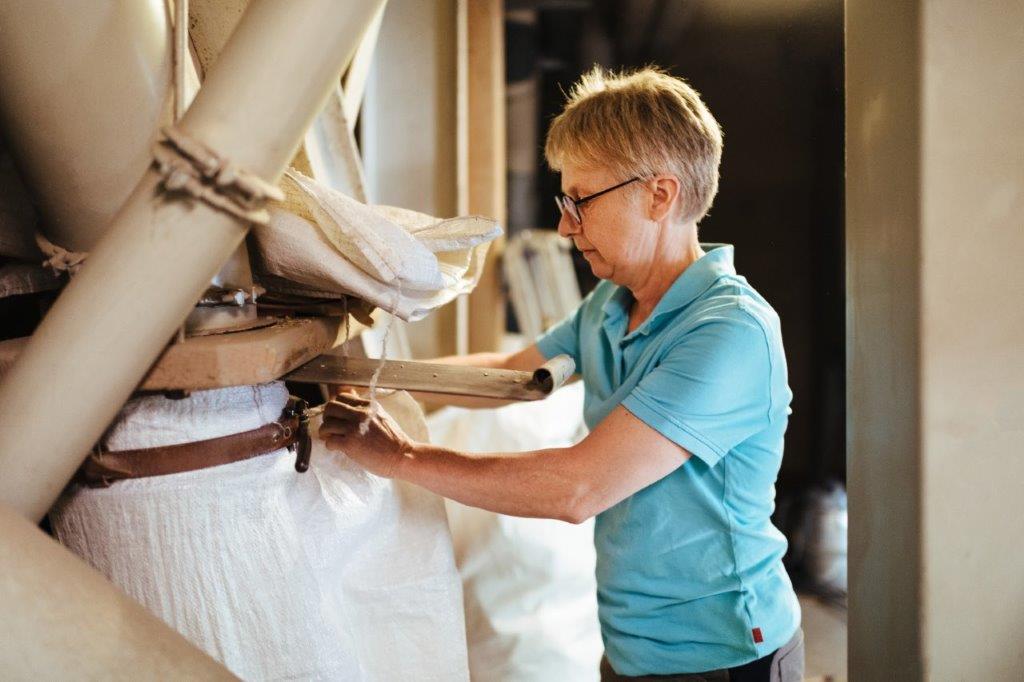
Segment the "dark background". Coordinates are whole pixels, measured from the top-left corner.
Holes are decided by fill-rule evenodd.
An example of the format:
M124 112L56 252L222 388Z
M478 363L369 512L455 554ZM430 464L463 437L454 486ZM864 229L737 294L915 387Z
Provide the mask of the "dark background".
M776 521L785 530L791 530L807 491L831 481L845 481L845 311L843 233L843 14L840 0L610 0L507 2L507 73L509 85L509 235L525 228L555 228L559 216L551 197L560 191L558 175L547 170L542 153L544 133L574 81L594 64L617 69L655 64L687 80L702 96L726 133L719 192L710 214L700 224L701 241L735 244L737 270L770 301L781 317L791 386L795 395L778 489L779 511ZM596 283L585 262L577 258L577 271L584 294Z

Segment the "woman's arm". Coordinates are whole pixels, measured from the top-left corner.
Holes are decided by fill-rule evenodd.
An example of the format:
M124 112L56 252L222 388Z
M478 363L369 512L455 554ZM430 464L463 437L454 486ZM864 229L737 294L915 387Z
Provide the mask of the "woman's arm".
M437 363L464 366L500 369L516 369L525 370L534 369L546 360L534 344L513 353L486 352L457 356L448 356L434 359L428 361Z
M580 523L664 477L686 462L690 454L621 407L617 408L582 441L571 447L515 453L470 454L410 441L386 413L370 418L366 435L359 434L359 423L369 415L369 403L344 396L327 405L321 435L330 449L339 450L375 474L403 479L465 504L509 515L549 518Z

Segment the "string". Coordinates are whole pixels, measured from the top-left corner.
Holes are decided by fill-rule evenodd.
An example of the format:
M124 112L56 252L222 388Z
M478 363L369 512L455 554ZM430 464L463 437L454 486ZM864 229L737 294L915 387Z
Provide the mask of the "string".
M359 425L359 432L363 437L367 434L370 421L377 417L379 413L379 402L377 398L377 385L387 358L387 345L394 323L395 315L391 312L384 331L381 346L381 355L377 366L371 377L369 392L370 410ZM394 298L391 306L391 310L397 310L401 297L401 282L397 280Z

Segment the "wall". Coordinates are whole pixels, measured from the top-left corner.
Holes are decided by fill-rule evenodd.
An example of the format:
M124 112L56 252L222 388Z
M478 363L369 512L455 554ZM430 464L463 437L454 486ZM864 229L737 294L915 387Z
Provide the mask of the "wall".
M1020 542L1024 511L1024 239L1024 4L1017 0L989 0L974 3L934 0L922 5L921 230L921 403L924 582L924 654L926 670L933 679L1019 680L1024 668L1024 545Z
M1019 541L1020 519L1024 517L1022 438L1024 431L1024 274L1024 127L1024 8L1017 2L903 2L872 0L847 5L847 138L848 356L850 531L850 679L1016 680L1024 663L1024 550Z

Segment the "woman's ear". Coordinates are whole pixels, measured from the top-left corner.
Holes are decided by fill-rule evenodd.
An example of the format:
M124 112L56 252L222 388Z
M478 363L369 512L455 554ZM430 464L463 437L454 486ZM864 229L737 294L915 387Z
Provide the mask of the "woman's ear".
M673 175L658 175L648 181L648 186L651 191L649 210L649 218L654 221L661 221L672 212L677 200L680 196L681 184L678 178Z

